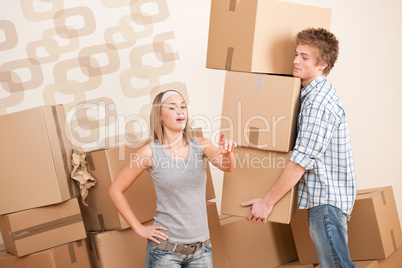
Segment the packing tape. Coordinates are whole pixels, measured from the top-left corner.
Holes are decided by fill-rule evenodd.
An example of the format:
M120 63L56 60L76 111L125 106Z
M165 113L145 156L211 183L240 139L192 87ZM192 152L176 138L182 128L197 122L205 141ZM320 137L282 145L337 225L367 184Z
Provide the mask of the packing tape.
M254 127L250 127L249 130L249 142L254 146L258 145L259 129L259 128Z
M398 248L396 242L395 238L394 231L395 230L391 229L391 237L393 245L394 251Z
M264 92L265 78L265 76L263 75L257 74L256 76L255 74L255 78L254 91L257 92Z
M226 70L231 70L232 61L234 50L234 48L232 47L228 47L227 52L225 67Z
M230 0L229 7L229 11L231 11L235 12L236 6L236 4L237 0Z
M56 128L59 144L62 154L63 161L66 178L70 178L71 176L68 165L67 154L62 137L62 132L61 130L59 118L58 119L57 113L56 106L51 106L53 115L54 121ZM72 183L68 183L69 191L70 191L70 195L73 196L74 192L73 189L73 185Z
M94 244L95 251L94 252L96 259L96 260L100 261L100 251L99 253L100 249L98 248L98 244ZM94 243L96 243L95 237L94 239Z
M68 245L68 249L71 263L72 264L76 262L77 262L77 258L75 252L73 243L69 243Z
M88 245L89 243L89 249L95 256L96 260L100 261L99 254L96 239L96 233L92 232L94 233L89 233L91 234L86 237L89 239Z
M102 214L97 214L98 221L100 226L101 231L105 231L106 229L105 227L105 223L104 218Z
M36 235L52 230L70 225L76 223L82 222L82 218L80 213L76 214L65 217L55 220L29 227L25 229L19 230L20 231L9 232L10 238L14 241L26 238L31 236Z
M383 190L381 193L381 195L384 207L387 203L386 200L386 198Z
M95 165L93 160L92 155L93 154L89 153L86 155L86 159L88 164L89 169L94 171L96 170Z
M88 232L87 235L87 237L85 238L87 245L88 250L90 253L94 252L93 246L92 242L94 242L90 232Z

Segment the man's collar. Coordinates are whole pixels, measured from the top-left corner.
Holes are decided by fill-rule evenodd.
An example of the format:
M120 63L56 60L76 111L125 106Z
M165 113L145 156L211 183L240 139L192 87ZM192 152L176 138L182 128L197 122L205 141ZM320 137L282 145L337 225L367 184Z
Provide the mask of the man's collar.
M303 98L309 93L316 87L316 85L323 81L325 78L325 76L323 75L321 75L309 83L308 85L301 89L301 93L300 98Z

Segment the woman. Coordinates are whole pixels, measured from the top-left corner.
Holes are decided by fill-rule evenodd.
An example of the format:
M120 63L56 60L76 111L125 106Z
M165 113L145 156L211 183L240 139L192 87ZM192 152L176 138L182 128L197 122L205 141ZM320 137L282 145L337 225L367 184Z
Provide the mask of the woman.
M203 159L204 154L211 163L223 171L228 172L233 171L234 161L233 149L237 146L234 142L227 140L221 135L218 148L208 139L200 137L195 137L191 128L188 123L188 114L185 100L177 91L167 91L157 95L154 100L151 113L151 142L140 148L132 160L136 161L137 165L132 164L124 168L114 181L109 190L109 196L119 212L135 232L140 236L148 240L146 259L146 267L212 267L212 258L207 217L205 192L206 184L206 174ZM144 170L150 172L155 188L157 199L157 215L152 226L143 226L136 217L123 193L128 189Z

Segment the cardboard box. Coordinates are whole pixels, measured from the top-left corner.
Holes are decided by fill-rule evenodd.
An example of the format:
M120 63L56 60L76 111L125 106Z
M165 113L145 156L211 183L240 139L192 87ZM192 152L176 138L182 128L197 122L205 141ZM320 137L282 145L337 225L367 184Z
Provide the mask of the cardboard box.
M235 157L235 167L232 172L224 174L223 188L222 195L221 213L226 214L247 217L250 211L251 207L243 207L240 203L257 198L262 198L273 186L279 177L290 157L293 152L284 153L272 152L244 147L239 147L234 151ZM297 209L297 184L276 203L268 219L268 221L289 224Z
M286 264L275 267L276 268L314 268L314 265L312 264L300 264L300 262L298 261L292 261L288 263L286 263Z
M65 135L65 112L62 105L44 106L0 116L0 147L2 151L0 155L0 215L48 205L60 203L78 195L79 191L75 183L70 179L72 146Z
M117 267L121 268L138 267L145 267L146 244L147 240L137 235L133 229L130 228L122 230L107 231L101 232L89 232L88 235L90 245L89 250L92 267L101 268L108 268ZM154 222L152 221L144 224L151 224Z
M139 236L130 228L123 230L118 230L102 232L90 232L88 236L90 240L90 250L93 267L101 268L116 267L122 268L129 267L144 267L145 265L146 245L147 241ZM210 232L210 237L212 245L212 250L214 267L219 268L227 268L227 256L225 242L222 235L220 223L216 205L216 202L207 202L207 207L208 221ZM143 224L148 225L153 224L153 220Z
M263 150L287 152L293 149L295 143L297 132L296 126L298 114L300 109L300 92L301 88L300 79L292 77L235 72L226 72L221 124L221 132L225 134L226 138L236 141L238 145L256 148Z
M3 236L5 246L7 251L19 257L32 253L51 248L60 245L85 238L86 234L77 198L74 198L62 203L23 211L0 216L0 229L3 234L9 234Z
M130 228L127 223L118 212L109 197L107 192L110 186L121 170L126 166L130 164L131 157L146 141L136 144L124 145L112 148L92 151L87 153L88 170L97 181L96 185L89 189L89 193L86 199L87 207L82 205L81 208L86 230L109 230ZM156 213L156 195L151 176L146 170L140 176L125 193L125 195L129 202L136 216L140 222L146 222L152 220ZM207 179L206 198L211 199L215 197L211 174L208 163L206 163Z
M130 227L118 212L108 195L108 189L121 170L126 166L130 164L131 154L135 154L141 145L137 145L124 145L108 149L95 150L87 153L88 171L97 181L96 185L89 189L86 201L88 207L81 204L81 210L86 230L102 230L124 229ZM142 222L146 222L153 219L156 214L156 198L155 191L150 174L145 170L140 176L125 193L125 195L129 202L137 218Z
M299 261L302 264L319 264L315 246L311 239L309 231L308 218L308 211L305 209L299 209L295 215L292 219L290 224L292 231L296 248Z
M402 263L402 247L400 247L395 251L388 257L384 259L380 259L376 261L378 267L379 268L400 267ZM370 268L377 268L377 267L373 266L373 267L370 266ZM357 267L360 268L362 267Z
M289 262L293 260L297 259L297 255L292 236L291 230L289 225L268 222L264 224L251 223L244 218L235 216L229 216L221 215L221 228L226 245L230 268L259 267L275 267Z
M0 267L15 268L27 267L32 268L91 268L91 265L85 239L84 239L62 245L46 250L31 254L26 256L20 257L15 256L6 252L0 252Z
M393 193L391 186L377 188L358 190L355 203L348 226L348 238L350 254L352 261L385 259L402 246L402 236L401 227ZM310 237L308 226L308 215L307 210L299 210L292 220L291 225L296 246L299 259L301 263L318 263L318 259L314 245Z
M295 37L298 32L309 27L330 28L331 14L330 9L297 4L277 1L255 0L246 1L226 0L212 0L211 6L206 68L223 69L237 71L291 75L293 71L294 52L296 47Z
M392 186L384 187L370 189L358 190L355 203L348 228L349 242L349 248L352 260L358 260L381 259L386 258L402 245L402 235L401 226L395 201Z
M399 247L397 250L392 253L389 257L382 259L374 260L358 261L354 261L356 268L397 268L401 267L402 261L402 247ZM319 264L316 268L320 268Z
M215 202L207 202L207 206L208 222L210 234L210 238L212 246L213 266L216 268L229 268L229 263L227 254L227 250L224 238L222 233L221 226L216 204Z
M368 260L366 261L358 261L354 262L356 268L379 268L378 263L376 260ZM396 268L400 266L384 266L390 268L394 267ZM321 266L319 265L315 267L317 268L321 268Z

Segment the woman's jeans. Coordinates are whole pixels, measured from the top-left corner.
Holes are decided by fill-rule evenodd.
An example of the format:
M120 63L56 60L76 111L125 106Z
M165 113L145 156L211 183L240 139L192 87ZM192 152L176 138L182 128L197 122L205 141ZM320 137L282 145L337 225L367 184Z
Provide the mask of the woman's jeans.
M204 248L198 250L192 254L183 254L175 252L163 250L157 248L153 245L148 242L147 247L145 268L209 268L213 268L212 260L211 243L206 244Z
M344 268L355 267L355 264L351 260L348 246L347 223L347 215L339 209L330 205L322 205L308 209L308 214L309 226L311 238L315 246L321 268Z

